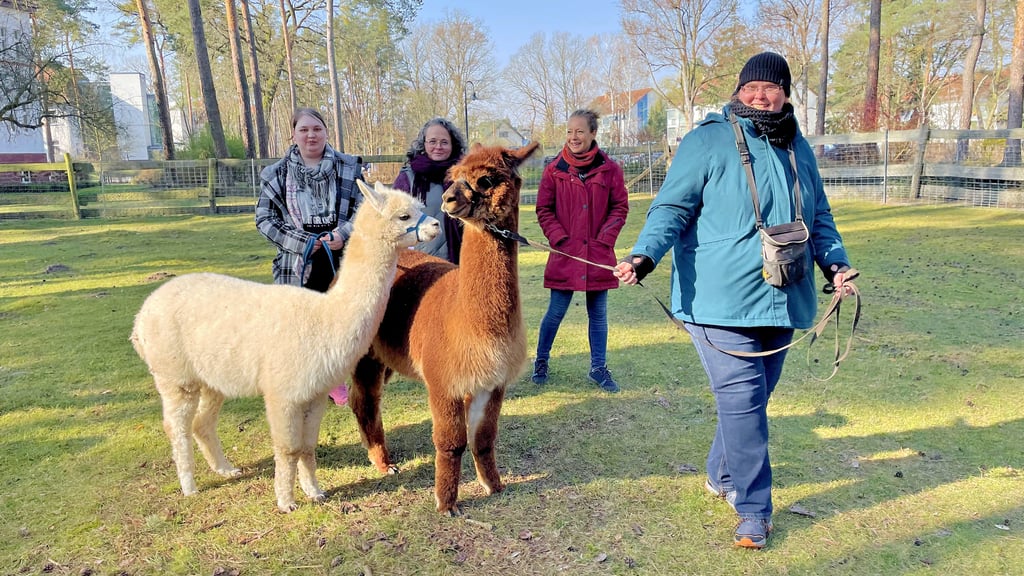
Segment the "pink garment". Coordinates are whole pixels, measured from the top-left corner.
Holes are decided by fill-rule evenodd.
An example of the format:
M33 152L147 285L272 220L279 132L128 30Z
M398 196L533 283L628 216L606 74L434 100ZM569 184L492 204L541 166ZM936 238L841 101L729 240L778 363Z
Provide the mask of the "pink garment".
M347 404L348 398L348 390L346 384L342 384L330 391L329 396L334 403L339 406L343 406Z

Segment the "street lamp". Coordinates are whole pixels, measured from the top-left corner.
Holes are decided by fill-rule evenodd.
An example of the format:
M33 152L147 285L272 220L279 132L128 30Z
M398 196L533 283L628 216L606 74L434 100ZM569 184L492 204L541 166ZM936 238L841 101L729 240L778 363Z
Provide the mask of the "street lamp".
M464 84L463 90L464 102L465 135L468 144L470 136L469 131L468 102L471 100L477 100L474 83L468 79Z

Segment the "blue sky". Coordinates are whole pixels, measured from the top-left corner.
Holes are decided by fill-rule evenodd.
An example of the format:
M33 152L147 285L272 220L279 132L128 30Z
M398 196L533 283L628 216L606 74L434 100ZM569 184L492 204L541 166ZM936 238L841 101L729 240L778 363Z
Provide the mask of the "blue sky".
M483 23L492 39L496 64L503 69L510 57L537 32L553 33L562 32L584 37L621 30L619 0L424 0L416 24L440 21L447 11L458 10Z

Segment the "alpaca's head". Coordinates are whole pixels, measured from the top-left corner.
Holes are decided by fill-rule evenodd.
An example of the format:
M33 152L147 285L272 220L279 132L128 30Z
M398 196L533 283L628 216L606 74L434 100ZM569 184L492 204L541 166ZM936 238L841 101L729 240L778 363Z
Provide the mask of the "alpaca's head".
M508 230L517 230L519 196L522 180L518 173L518 167L537 150L539 143L533 142L516 150L496 146L486 147L476 143L458 163L449 170L449 177L453 182L442 197L442 209L451 216L459 218L468 225L482 227L489 224Z
M440 233L440 224L438 220L423 213L424 206L419 200L407 193L387 187L378 180L372 188L361 180L356 180L364 199L357 212L353 222L353 234L360 232L370 235L387 244L402 248L411 247L418 243L430 241Z

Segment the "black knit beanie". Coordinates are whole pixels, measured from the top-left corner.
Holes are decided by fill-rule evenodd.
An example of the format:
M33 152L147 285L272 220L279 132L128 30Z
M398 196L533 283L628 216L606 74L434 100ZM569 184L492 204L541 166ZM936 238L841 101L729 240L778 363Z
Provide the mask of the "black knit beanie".
M782 86L786 96L790 97L791 75L788 64L783 56L772 52L763 52L752 57L748 60L740 72L737 89L748 82L755 81L771 82Z

